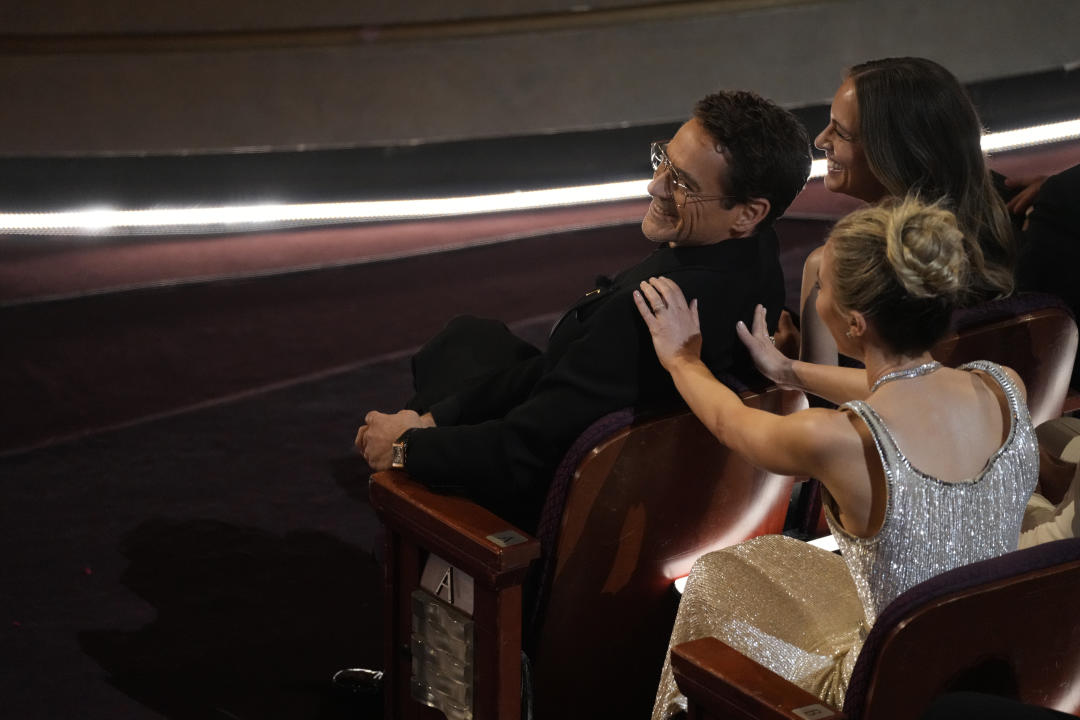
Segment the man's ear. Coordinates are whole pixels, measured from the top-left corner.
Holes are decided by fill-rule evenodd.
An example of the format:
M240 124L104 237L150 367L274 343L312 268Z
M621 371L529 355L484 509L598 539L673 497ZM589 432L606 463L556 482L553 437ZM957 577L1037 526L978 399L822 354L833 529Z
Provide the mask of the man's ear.
M739 204L739 211L731 228L738 235L751 234L756 230L758 224L768 215L772 205L767 198L751 198L744 202Z

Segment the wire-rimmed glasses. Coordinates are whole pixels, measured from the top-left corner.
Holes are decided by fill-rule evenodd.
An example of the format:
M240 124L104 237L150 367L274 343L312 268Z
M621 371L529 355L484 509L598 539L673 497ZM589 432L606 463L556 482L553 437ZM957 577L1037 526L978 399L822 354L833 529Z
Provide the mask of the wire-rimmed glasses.
M667 146L670 141L657 141L650 144L650 152L651 165L655 174L662 166L667 174L667 190L675 201L676 207L681 208L690 203L726 199L731 196L705 194L692 190L682 179L678 170L671 162L666 151Z

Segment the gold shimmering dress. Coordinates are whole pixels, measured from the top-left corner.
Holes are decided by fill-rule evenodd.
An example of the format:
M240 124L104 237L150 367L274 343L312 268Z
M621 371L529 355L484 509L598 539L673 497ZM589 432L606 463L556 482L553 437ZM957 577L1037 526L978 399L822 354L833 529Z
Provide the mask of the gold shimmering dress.
M703 556L693 566L671 638L670 647L704 636L715 637L838 708L842 708L849 678L866 633L880 612L903 591L946 570L1015 550L1025 506L1039 474L1037 444L1026 405L1001 367L982 360L960 368L985 372L1002 387L1010 408L1009 435L978 476L966 481L945 483L912 467L873 408L859 400L843 405L868 425L885 472L887 495L885 516L881 529L873 537L859 538L843 530L826 502L826 518L843 556L782 536L767 536ZM686 704L673 679L669 657L665 662L653 712L654 720L669 717Z

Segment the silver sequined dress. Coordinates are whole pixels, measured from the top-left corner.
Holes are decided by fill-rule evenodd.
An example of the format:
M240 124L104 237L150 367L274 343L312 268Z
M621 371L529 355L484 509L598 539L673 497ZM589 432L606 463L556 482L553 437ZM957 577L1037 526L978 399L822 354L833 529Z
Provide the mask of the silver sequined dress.
M883 608L909 587L947 570L1016 549L1022 515L1038 476L1038 448L1028 411L1015 386L998 366L981 360L961 368L986 372L1004 389L1012 418L1007 439L978 475L967 481L946 483L924 474L910 464L875 411L862 400L844 404L869 427L885 471L888 495L883 525L874 537L858 538L842 529L826 503L826 517L843 557L783 536L765 536L701 557L692 570L672 634L671 646L704 636L714 636L840 709L848 682L866 632ZM666 718L686 705L679 692L666 659L653 712L654 720Z

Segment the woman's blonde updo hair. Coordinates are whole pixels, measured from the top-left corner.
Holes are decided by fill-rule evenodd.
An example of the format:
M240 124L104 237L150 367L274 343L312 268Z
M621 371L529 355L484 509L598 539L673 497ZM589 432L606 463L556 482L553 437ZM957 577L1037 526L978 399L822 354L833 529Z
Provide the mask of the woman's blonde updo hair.
M967 292L970 275L964 236L953 213L939 203L927 204L913 196L856 211L839 221L829 236L833 254L833 283L835 300L840 307L861 312L893 351L899 353L920 353L932 347L947 331L952 313Z

